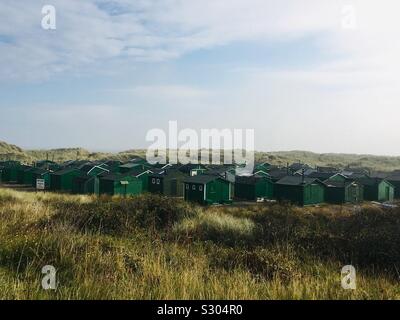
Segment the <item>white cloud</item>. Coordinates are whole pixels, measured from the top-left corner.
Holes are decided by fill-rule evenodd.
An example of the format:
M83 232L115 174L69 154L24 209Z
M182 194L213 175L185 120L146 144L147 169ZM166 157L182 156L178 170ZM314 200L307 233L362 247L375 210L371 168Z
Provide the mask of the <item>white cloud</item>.
M3 79L15 78L25 80L41 79L66 70L76 70L84 65L119 57L129 57L134 61L157 61L176 58L187 52L202 48L207 48L244 40L265 41L289 41L294 38L315 34L320 34L319 40L322 50L336 51L342 54L355 55L359 58L380 58L378 53L385 54L389 48L393 49L398 25L395 14L398 4L391 0L382 1L378 4L373 0L355 1L357 11L360 31L348 32L340 29L342 0L330 1L310 0L305 3L291 0L205 0L201 1L193 0L102 1L54 0L53 4L57 10L57 31L47 31L40 28L42 1L24 1L3 0L0 6L0 35L6 35L13 39L12 43L0 43L1 67L1 75ZM393 58L400 51L397 44L396 52L392 54Z
M124 58L126 62L159 61L174 59L190 51L217 46L239 41L270 41L281 42L312 35L322 52L336 53L338 57L326 72L340 77L344 68L348 70L359 69L373 79L396 81L400 68L398 60L400 53L400 43L397 39L400 26L397 14L400 10L400 3L394 0L385 0L378 3L372 0L332 1L311 0L304 2L289 0L155 0L137 1L117 0L113 1L97 0L82 1L76 0L54 0L53 4L57 10L57 31L47 31L40 28L42 1L26 1L3 0L0 5L0 78L4 80L28 81L45 79L62 72L78 72L87 66L98 62L105 72L112 60ZM343 4L354 4L357 20L357 30L346 30L341 27ZM12 40L2 43L2 36Z

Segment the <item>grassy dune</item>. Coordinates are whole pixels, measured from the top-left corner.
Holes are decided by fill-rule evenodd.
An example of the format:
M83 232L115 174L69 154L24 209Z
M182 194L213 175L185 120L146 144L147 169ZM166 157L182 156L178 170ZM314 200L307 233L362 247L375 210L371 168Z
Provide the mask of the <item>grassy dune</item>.
M385 171L400 170L400 157L350 154L337 154L331 153L321 154L304 151L280 151L276 152L255 152L255 159L258 163L266 161L274 165L284 166L288 163L299 162L306 163L312 166L331 166L339 168L349 167L362 167L374 171ZM142 149L129 150L117 153L92 152L82 148L66 148L43 150L24 150L16 146L0 141L0 160L18 160L27 163L31 163L35 161L46 159L52 160L58 162L74 159L86 160L91 161L109 159L127 161L136 156L146 157L146 150Z
M28 193L0 188L0 299L263 299L400 299L399 277L400 255L400 211L384 210L366 206L359 210L349 207L298 208L282 205L264 205L245 207L218 207L202 208L177 200L148 195L125 199L119 198ZM55 292L41 289L41 268L45 265L56 266L59 285ZM340 270L344 264L353 264L357 271L357 289L349 291L340 287Z
M322 154L304 151L282 151L278 152L256 152L256 158L260 161L267 161L276 165L284 166L288 163L297 162L305 163L311 166L330 166L338 168L353 167L360 167L375 171L391 171L400 169L400 157L392 156L380 156L374 155L352 154L330 153Z

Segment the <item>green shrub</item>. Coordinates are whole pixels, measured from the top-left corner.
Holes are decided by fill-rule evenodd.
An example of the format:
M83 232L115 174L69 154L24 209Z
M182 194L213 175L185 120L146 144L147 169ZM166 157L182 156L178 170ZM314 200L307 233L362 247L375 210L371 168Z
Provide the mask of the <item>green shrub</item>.
M176 222L193 215L193 211L191 207L182 201L178 201L156 195L147 194L142 196L123 198L100 197L88 203L80 203L67 201L52 203L55 213L49 220L43 220L40 222L42 226L47 225L67 224L81 231L99 232L107 234L119 235L133 233L139 228L150 230L159 230L170 227Z
M210 266L230 271L238 268L242 268L248 271L256 278L263 278L269 280L274 278L278 278L283 281L288 281L300 276L297 259L291 250L279 250L276 248L269 248L269 249L258 247L253 250L249 250L233 248L218 248L214 247L209 253Z
M254 219L261 228L262 235L259 239L258 245L268 246L277 243L288 243L301 250L305 250L316 257L323 260L335 259L343 264L355 264L363 268L372 270L376 268L385 272L389 271L396 275L396 266L400 265L400 215L400 209L382 209L374 207L363 207L361 211L348 211L342 214L333 212L334 208L314 208L310 213L307 208L301 209L276 205L265 209L263 215L257 215Z

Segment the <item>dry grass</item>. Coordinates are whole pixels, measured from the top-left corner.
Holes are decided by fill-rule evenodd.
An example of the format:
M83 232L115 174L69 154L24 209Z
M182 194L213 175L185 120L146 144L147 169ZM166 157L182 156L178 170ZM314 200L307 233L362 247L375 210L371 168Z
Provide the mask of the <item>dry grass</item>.
M366 207L358 214L350 207L297 208L275 205L261 205L244 208L224 207L201 208L183 202L150 195L145 195L132 199L27 193L0 188L0 299L396 299L400 298L399 276L396 272L400 256L399 251L400 213ZM343 264L353 263L357 270L357 290L351 291L343 290L340 285L340 270ZM41 268L48 264L56 266L59 284L56 292L41 289Z

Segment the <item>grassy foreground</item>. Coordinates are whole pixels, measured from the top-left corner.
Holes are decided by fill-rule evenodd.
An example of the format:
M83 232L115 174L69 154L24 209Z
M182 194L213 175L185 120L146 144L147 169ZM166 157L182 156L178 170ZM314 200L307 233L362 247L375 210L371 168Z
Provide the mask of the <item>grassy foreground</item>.
M263 205L244 207L220 207L202 208L177 200L148 195L125 199L119 198L28 193L0 188L0 299L400 299L400 210L383 210L365 205L360 211L350 207L297 208L283 205ZM42 290L41 285L41 267L52 264L57 270L58 289L54 291ZM340 271L345 264L353 264L357 271L357 290L345 290L341 288Z

